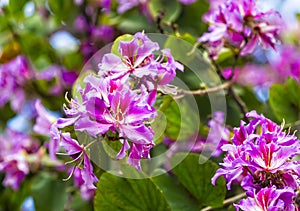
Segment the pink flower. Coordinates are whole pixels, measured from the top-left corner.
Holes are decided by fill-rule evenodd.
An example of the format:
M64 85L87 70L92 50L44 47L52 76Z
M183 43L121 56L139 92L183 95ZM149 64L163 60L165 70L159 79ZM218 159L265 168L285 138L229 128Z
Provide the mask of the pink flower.
M280 30L283 24L281 20L281 16L276 11L269 11L264 13L259 11L257 8L255 0L239 0L235 1L231 0L226 0L228 1L219 2L216 7L212 8L209 13L204 16L204 21L209 24L209 32L202 35L198 40L203 43L211 57L217 58L218 54L225 44L234 47L241 49L241 55L252 53L258 44L265 48L271 47L275 50L275 46L278 42L279 29Z

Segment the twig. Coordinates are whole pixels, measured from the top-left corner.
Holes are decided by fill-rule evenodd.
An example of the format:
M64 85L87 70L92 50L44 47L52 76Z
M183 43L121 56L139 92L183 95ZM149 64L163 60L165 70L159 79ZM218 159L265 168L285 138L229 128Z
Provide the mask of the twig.
M162 26L162 21L165 14L165 12L163 11L159 11L157 17L156 16L156 21L157 27L159 31L161 34L165 34L165 32Z
M248 120L246 116L246 115L248 112L247 106L246 105L242 99L241 99L239 95L238 96L232 87L229 87L228 92L229 90L229 93L233 98L235 102L236 102L240 109L243 114L245 120L248 122Z
M240 194L235 196L227 199L225 201L224 199L223 206L223 207L229 204L231 204L236 201L247 196L246 193L242 193ZM215 209L209 206L207 207L206 207L200 210L203 211L209 211Z
M231 84L232 86L232 81L228 81L218 86L205 89L195 90L179 90L178 93L186 95L204 95L210 93L216 92L226 89L230 88Z

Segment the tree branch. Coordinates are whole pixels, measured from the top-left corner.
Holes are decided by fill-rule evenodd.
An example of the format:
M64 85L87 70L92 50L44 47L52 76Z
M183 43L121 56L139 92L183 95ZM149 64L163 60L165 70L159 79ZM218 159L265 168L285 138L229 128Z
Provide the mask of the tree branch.
M199 96L205 95L209 93L212 93L220 91L226 89L230 89L231 85L232 85L232 81L228 81L218 86L205 89L193 90L178 90L179 95L180 94L187 95L201 95Z
M232 204L234 202L247 196L245 192L243 193L242 193L238 195L232 197L225 200L224 199L223 206L223 207L229 204ZM209 206L207 207L206 207L200 210L203 211L209 211L215 209Z
M232 87L229 87L229 93L232 97L239 107L242 113L243 113L244 118L248 123L248 119L246 117L247 112L248 114L248 110L246 105L242 99L241 99L239 95L238 96Z

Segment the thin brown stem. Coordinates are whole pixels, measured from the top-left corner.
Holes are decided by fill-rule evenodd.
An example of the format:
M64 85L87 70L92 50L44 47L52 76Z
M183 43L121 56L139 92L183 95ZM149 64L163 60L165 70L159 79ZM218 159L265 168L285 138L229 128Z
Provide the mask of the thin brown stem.
M212 93L220 91L225 89L229 89L232 84L231 80L226 82L218 86L204 89L194 90L179 90L178 92L179 94L188 95L201 95L199 96L205 95L209 93Z
M248 112L247 106L246 106L245 102L241 99L239 95L237 95L233 88L234 87L229 87L229 93L237 104L243 114L245 120L248 122L248 120L246 116L246 115Z
M232 204L234 202L247 196L246 193L241 193L241 194L234 196L225 200L224 201L223 203L223 207L229 204ZM215 209L209 206L207 207L206 207L200 210L203 211L209 211Z

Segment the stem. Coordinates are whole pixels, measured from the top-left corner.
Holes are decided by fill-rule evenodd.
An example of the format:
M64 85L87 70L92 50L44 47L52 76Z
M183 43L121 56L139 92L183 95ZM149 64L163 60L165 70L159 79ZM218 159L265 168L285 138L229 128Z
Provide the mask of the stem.
M243 113L244 119L244 120L248 122L248 120L246 116L246 115L248 112L247 106L246 105L242 99L241 99L239 95L237 95L232 87L229 87L229 93L232 97L239 107L242 113Z
M229 204L231 204L236 201L247 196L246 193L241 193L241 194L234 196L225 200L224 201L223 203L223 207ZM209 206L207 207L206 207L200 210L203 211L209 211L214 209L215 208Z
M179 93L181 93L185 95L205 95L205 94L217 92L225 89L229 89L231 87L232 83L232 81L228 81L218 86L205 89L195 90L179 90Z
M157 27L159 31L161 34L165 34L165 32L162 26L162 20L165 14L165 12L163 11L159 11L157 17L156 16L156 21Z

